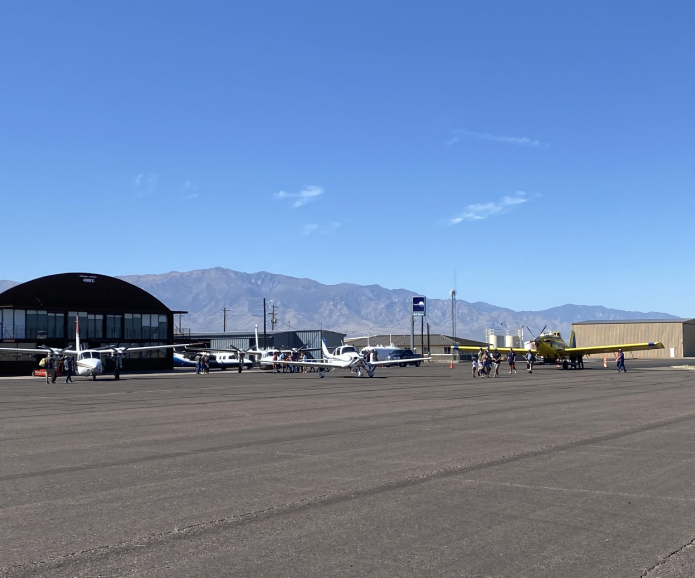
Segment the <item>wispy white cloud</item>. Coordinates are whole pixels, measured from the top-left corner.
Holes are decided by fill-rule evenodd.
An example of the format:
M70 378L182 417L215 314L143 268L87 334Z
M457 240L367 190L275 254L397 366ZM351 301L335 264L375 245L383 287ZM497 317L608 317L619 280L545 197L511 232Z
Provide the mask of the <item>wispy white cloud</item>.
M200 196L197 192L198 188L198 184L188 180L187 179L179 191L183 198L188 199L194 199Z
M451 132L454 136L445 143L449 146L458 143L461 137L470 137L488 141L532 147L547 147L551 145L537 140L525 137L500 136L487 133L482 133L461 129L456 129Z
M133 186L138 196L144 197L149 196L155 193L158 185L158 175L154 172L149 174L138 174L133 181Z
M302 234L305 236L315 233L327 234L336 231L340 227L341 223L339 222L332 222L325 225L311 224L305 224L302 229Z
M274 194L274 198L278 200L293 199L292 207L297 208L303 206L314 200L318 197L323 194L324 190L322 187L318 186L309 185L298 193L290 193L283 191Z
M466 206L462 213L453 218L449 219L448 224L453 225L458 224L464 221L472 221L483 220L489 217L505 213L509 211L513 208L530 200L527 194L523 191L518 191L511 195L507 195L503 197L498 201L474 204Z

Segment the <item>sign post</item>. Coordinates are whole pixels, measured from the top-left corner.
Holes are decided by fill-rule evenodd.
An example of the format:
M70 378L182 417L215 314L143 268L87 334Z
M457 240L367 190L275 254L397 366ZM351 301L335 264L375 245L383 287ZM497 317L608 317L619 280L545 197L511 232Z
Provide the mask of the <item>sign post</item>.
M420 316L424 317L426 314L426 297L422 296L413 296L411 302L411 326L410 345L410 349L414 351L414 323L415 316Z

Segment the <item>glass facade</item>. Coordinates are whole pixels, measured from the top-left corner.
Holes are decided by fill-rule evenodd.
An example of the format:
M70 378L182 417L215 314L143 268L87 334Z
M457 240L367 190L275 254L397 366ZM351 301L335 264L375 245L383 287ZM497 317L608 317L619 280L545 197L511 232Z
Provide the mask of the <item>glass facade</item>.
M65 337L65 325L64 314L40 310L1 309L0 314L0 339L49 339Z
M132 313L122 315L112 314L107 315L84 312L69 311L66 318L65 313L42 310L7 309L0 309L0 339L5 340L32 339L76 339L75 317L79 320L80 335L81 339L166 340L168 335L167 315Z

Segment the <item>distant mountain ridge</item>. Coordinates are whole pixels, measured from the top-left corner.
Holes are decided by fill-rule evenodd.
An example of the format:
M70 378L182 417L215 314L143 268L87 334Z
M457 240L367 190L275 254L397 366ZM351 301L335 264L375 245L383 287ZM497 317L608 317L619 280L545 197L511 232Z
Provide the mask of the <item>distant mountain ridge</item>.
M223 331L223 308L227 308L227 331L251 331L256 324L263 326L262 299L273 300L277 307L278 329L305 329L321 327L354 335L376 334L406 334L410 332L409 319L410 297L417 293L403 289L387 289L377 285L364 286L350 283L326 285L313 280L265 272L247 273L218 267L210 269L152 275L135 275L119 277L148 291L172 309L189 311L183 321L183 326L194 331ZM503 330L526 326L536 333L546 326L568 337L572 322L591 320L661 319L677 317L666 313L625 311L602 307L569 304L540 311L516 311L482 302L470 303L459 299L457 303L457 336L482 340L488 327ZM428 299L428 321L433 333L451 334L451 302L447 299ZM10 281L0 281L0 292L18 283Z

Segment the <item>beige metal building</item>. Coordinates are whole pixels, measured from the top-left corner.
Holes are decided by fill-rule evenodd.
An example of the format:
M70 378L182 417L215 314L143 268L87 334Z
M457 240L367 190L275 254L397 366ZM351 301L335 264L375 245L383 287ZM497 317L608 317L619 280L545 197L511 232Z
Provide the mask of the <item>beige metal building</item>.
M659 319L655 320L586 321L574 323L572 327L575 332L577 347L650 342L660 342L664 343L664 349L630 352L625 356L637 358L670 358L695 357L695 319Z

